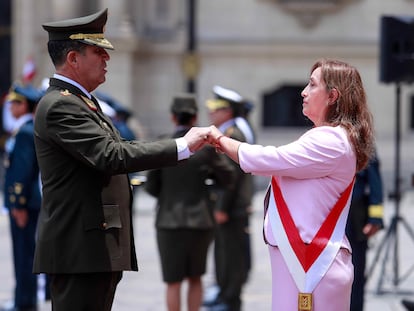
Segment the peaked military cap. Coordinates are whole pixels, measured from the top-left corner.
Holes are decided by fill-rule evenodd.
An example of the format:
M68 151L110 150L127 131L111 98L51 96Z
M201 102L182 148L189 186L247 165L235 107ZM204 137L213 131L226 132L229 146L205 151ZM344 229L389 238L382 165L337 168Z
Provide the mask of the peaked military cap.
M7 96L7 100L12 101L22 101L26 100L31 104L36 104L40 99L42 95L42 93L37 89L31 85L23 85L16 83L11 87Z
M175 114L178 113L187 113L192 115L196 115L198 110L195 97L193 94L182 93L184 94L179 94L175 96L174 95L173 101L171 107L171 112Z
M60 21L46 23L41 26L49 33L49 40L74 40L82 42L89 45L93 45L108 49L114 49L113 45L104 37L104 30L107 19L108 8L94 14L82 17Z
M207 100L206 105L209 110L213 111L218 109L229 108L233 109L234 111L238 111L243 101L242 96L236 92L231 90L217 85L213 87L213 91L215 98Z

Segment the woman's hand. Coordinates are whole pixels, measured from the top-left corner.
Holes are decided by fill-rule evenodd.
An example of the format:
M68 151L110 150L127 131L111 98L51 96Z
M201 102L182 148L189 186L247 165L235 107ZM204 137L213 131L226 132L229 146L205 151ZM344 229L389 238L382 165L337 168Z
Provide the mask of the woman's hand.
M223 136L223 134L216 126L212 125L208 128L210 129L209 139L208 139L210 144L215 145L216 145L217 141L217 139L221 136Z
M226 154L230 158L237 163L239 163L238 154L238 149L241 143L241 142L225 135L213 125L209 127L210 131L207 139L208 143L214 146L217 152Z
M221 131L217 129L218 128L213 125L209 126L210 132L208 139L208 143L215 147L216 151L216 152L223 153L223 151L221 148L220 142L220 138L224 136Z

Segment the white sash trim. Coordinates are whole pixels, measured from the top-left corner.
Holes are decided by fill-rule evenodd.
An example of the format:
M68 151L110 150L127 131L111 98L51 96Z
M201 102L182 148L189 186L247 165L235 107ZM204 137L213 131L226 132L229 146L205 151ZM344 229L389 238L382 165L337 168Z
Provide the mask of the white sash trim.
M269 221L276 244L281 252L283 258L300 292L305 293L312 293L317 285L326 273L334 260L341 246L345 234L345 230L350 204L351 194L349 197L346 205L343 209L329 241L327 245L306 273L289 242L287 235L283 227L281 219L276 206L272 186L270 186L272 190L270 194L268 210L269 216L268 222Z

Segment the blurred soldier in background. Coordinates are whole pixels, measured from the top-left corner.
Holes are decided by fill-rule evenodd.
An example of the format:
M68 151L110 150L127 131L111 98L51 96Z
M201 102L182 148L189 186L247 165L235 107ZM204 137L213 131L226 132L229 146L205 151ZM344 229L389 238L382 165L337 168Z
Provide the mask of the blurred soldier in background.
M346 228L346 233L351 244L352 250L352 260L354 267L354 281L352 286L350 311L362 311L364 304L366 273L366 255L368 248L368 240L380 230L383 228L383 188L382 179L380 171L380 163L376 153L365 169L357 173L353 192L349 215Z
M35 236L38 217L41 205L41 200L39 180L39 171L36 156L33 133L33 115L41 93L31 86L24 86L16 84L12 87L7 99L10 103L10 111L15 120L13 126L12 133L5 146L6 156L4 162L5 170L5 182L4 193L5 205L9 212L16 285L15 290L14 305L13 309L3 308L3 310L28 311L37 310L37 276L32 273L35 245Z
M167 285L166 296L168 311L181 311L181 286L184 279L188 280L187 311L199 311L202 300L202 287L201 277L205 273L208 248L214 236L214 218L208 200L208 187L205 182L209 178L213 178L224 194L234 187L234 168L223 155L216 153L213 147L206 146L189 159L173 167L154 170L149 172L145 189L152 195L158 198L156 219L157 239L164 281ZM182 136L192 127L196 125L198 110L194 96L190 94L182 94L174 98L171 108L171 114L175 129L174 133L168 136L173 138Z
M212 301L205 301L204 305L209 306L211 311L240 311L242 303L241 298L242 288L247 279L251 263L249 242L250 238L248 234L248 223L249 211L253 194L253 187L252 176L243 172L237 164L228 158L226 158L236 171L236 184L234 189L228 200L219 200L215 207L214 213L217 224L214 250L216 279L219 290L217 297ZM207 100L206 105L209 111L209 115L211 123L220 129L225 135L236 139L240 141L246 141L246 137L236 123L236 118L240 115L240 111L243 100L239 94L233 91L219 86L214 86L213 91L215 98Z
M97 91L95 94L98 99L105 104L108 105L110 110L106 113L112 120L114 125L120 133L121 137L127 140L134 140L143 138L137 136L128 124L130 117L132 117L132 112L112 97L106 94Z

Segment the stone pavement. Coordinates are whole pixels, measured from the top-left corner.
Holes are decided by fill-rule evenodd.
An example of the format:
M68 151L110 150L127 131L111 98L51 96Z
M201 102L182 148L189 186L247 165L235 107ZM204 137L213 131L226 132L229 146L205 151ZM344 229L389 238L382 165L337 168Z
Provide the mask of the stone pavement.
M118 288L113 307L113 311L166 311L164 300L164 286L161 279L158 256L155 243L154 218L154 200L141 190L139 190L135 202L135 230L137 253L140 268L140 272L126 272ZM405 297L410 297L413 290L412 298L414 299L414 272L410 270L414 263L414 242L408 235L403 222L399 222L397 227L399 234L397 239L400 250L398 260L393 260L394 246L390 248L388 259L384 265L382 260L386 247L381 247L381 255L374 267L373 274L368 281L365 311L404 311L399 301ZM243 295L244 311L265 311L270 310L271 296L271 275L266 246L262 243L262 204L263 192L259 191L255 197L253 206L254 210L251 220L253 264L249 282L245 287ZM14 284L8 221L7 215L0 213L0 306L11 299ZM407 191L403 196L401 203L400 215L407 221L409 228L414 227L414 191ZM384 237L386 230L372 239L369 260L371 266L375 254ZM386 225L390 224L392 218L395 214L395 204L392 200L385 203L386 211ZM214 283L212 258L210 253L208 271L203 280L206 287ZM396 287L392 285L392 279L395 274L392 267L394 262L398 263L400 271L398 275L404 279ZM380 295L376 294L379 281L378 274L384 276L380 289L388 292ZM49 303L42 302L39 311L51 311ZM384 266L384 273L380 271Z

